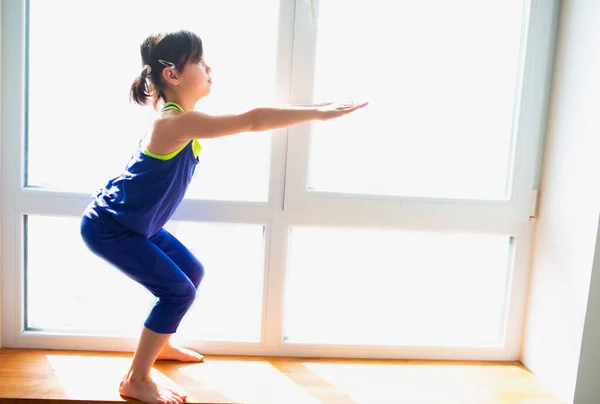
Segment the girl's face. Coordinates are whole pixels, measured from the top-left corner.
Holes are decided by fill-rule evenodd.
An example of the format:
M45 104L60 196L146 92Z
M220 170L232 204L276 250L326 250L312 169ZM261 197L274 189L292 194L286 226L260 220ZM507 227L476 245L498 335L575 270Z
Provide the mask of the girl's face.
M184 90L190 94L190 96L198 100L210 94L212 82L210 75L212 69L206 63L203 56L199 63L189 63L185 66L181 75L181 85Z

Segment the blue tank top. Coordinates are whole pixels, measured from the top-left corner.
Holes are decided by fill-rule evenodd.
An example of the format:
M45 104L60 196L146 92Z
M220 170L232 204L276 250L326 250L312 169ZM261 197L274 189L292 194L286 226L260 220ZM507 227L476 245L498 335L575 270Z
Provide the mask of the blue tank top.
M141 146L131 158L123 172L118 176L109 180L107 184L97 192L92 203L88 209L95 211L98 215L107 214L127 229L145 236L150 237L160 230L172 216L183 199L198 163L198 157L201 147L197 140L192 140L183 147L176 151L165 156L156 155ZM180 112L184 112L180 105L170 102L165 104L163 111L174 109Z

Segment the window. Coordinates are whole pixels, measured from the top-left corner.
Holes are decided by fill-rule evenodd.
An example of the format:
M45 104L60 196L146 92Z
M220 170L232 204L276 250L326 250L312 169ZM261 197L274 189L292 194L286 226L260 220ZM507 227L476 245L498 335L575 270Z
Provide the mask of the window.
M116 0L85 2L73 0L45 1L31 0L29 10L28 118L26 185L78 192L89 192L104 185L109 176L117 174L146 131L149 108L141 108L130 103L128 91L132 81L142 70L139 53L139 44L150 32L184 28L197 32L204 39L206 59L214 69L215 95L203 109L221 113L249 107L255 103L273 103L275 98L275 80L279 5L277 0L267 0L257 4L234 0L204 3L181 1L178 7L165 7L163 3L137 0L124 3ZM265 202L268 196L270 145L269 133L262 136L239 136L235 138L204 141L203 168L190 186L189 198ZM194 10L183 14L179 7ZM232 36L233 30L246 33ZM249 19L245 16L255 13L257 17ZM64 18L75 14L81 18ZM111 20L110 30L105 24ZM76 171L72 167L86 167Z
M501 345L504 333L504 313L512 264L512 244L510 238L502 236L388 230L294 227L292 231L286 290L285 329L284 337L291 342L329 344L405 346L472 346Z
M136 336L155 299L140 286L121 274L108 264L89 253L79 234L79 220L75 217L41 216L26 216L26 270L27 292L26 329L59 332L90 333ZM256 342L260 340L264 262L264 227L256 225L172 221L166 228L187 245L196 256L202 257L206 273L197 299L179 330L183 335L210 340L227 340Z
M392 14L387 0L377 0L369 3L370 12L365 12L365 3L356 1L329 0L321 1L314 73L314 100L359 98L371 101L371 106L358 116L325 124L315 124L310 139L309 189L357 194L372 194L471 199L508 199L509 178L514 148L513 137L514 103L518 81L521 34L524 7L522 2L441 1L399 2Z
M213 114L240 111L264 104L367 100L371 106L341 120L301 124L292 128L205 141L196 176L185 199L167 228L187 245L207 267L197 300L180 327L180 336L205 353L391 357L513 359L518 352L532 231L530 207L534 190L550 62L550 39L556 27L552 17L558 1L403 0L398 2L323 0L316 2L317 25L312 24L310 2L299 0L264 0L181 1L173 8L156 1L17 0L3 4L2 22L5 39L3 74L3 127L2 217L3 343L8 347L108 349L116 344L131 346L155 299L147 291L89 252L79 238L79 219L92 194L123 168L155 112L128 103L129 85L140 72L139 45L148 33L183 28L197 32L203 38L207 62L213 67L213 93L196 107Z

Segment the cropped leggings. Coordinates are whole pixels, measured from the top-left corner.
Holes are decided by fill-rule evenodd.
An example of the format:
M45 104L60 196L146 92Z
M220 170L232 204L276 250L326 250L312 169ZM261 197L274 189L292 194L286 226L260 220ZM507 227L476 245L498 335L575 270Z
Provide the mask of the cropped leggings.
M81 235L85 243L92 252L117 268L130 278L142 285L156 297L157 301L144 323L145 327L157 333L170 334L175 333L183 317L193 304L197 290L204 275L204 267L193 254L178 240L171 234L163 229L148 238L124 228L111 218L95 215L83 215L81 222Z

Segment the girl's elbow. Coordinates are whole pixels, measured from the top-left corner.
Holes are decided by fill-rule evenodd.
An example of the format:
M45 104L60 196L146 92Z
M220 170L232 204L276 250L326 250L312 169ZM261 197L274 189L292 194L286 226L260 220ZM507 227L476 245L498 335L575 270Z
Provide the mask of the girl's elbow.
M264 130L264 110L260 108L256 108L246 113L245 122L245 131L252 132L258 132Z

